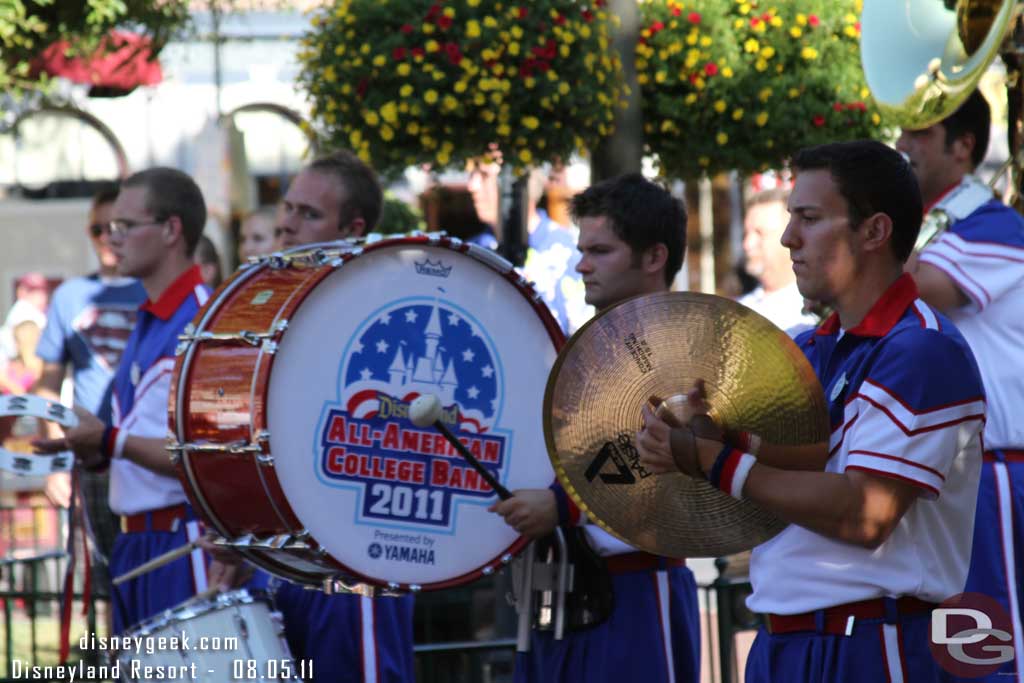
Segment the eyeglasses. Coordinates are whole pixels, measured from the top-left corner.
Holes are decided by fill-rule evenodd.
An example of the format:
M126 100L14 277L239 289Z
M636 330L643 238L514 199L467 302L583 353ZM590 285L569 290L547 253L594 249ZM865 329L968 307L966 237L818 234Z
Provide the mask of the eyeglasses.
M128 232L136 228L154 225L159 225L166 222L167 218L161 218L150 221L139 222L128 220L113 220L108 225L109 232L111 237L122 238L126 236ZM94 231L94 235L98 236Z

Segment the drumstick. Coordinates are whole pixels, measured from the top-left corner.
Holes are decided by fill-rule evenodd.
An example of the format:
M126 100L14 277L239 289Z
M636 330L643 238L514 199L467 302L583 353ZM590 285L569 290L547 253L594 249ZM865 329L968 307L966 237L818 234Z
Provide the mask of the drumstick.
M112 584L118 585L161 567L189 554L198 547L198 541L193 541L161 555L113 579Z
M430 394L424 394L413 400L409 408L409 418L418 427L432 426L440 432L458 452L492 488L502 500L508 500L513 496L479 461L455 436L440 419L441 411L441 403L437 396Z

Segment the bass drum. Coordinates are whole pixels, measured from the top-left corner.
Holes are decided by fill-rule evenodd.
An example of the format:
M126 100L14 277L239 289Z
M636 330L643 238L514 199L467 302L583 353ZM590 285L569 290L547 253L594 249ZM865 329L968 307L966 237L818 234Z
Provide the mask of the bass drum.
M360 243L313 245L262 259L241 269L217 291L182 337L174 376L169 419L180 477L194 505L206 522L255 564L286 579L307 584L363 582L396 590L438 589L469 582L507 562L525 543L500 517L485 510L497 497L436 430L416 428L408 418L408 404L420 394L436 394L444 405L442 420L507 488L546 488L555 478L545 449L541 411L547 376L564 338L555 321L531 288L506 261L488 251L442 236L419 236Z

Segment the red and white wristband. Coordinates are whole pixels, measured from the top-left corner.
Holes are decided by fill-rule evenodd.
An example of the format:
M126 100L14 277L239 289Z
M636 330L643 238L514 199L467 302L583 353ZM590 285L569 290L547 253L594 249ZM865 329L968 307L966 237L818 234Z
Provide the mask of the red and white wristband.
M725 445L716 458L715 462L708 474L708 481L714 486L726 493L738 499L743 499L742 492L748 476L757 459L754 455L729 445Z
M740 432L736 435L735 446L739 449L756 457L759 454L762 443L761 437L756 434L748 432Z
M116 427L107 425L104 430L101 442L101 450L108 460L116 459L122 457L128 433L123 431Z

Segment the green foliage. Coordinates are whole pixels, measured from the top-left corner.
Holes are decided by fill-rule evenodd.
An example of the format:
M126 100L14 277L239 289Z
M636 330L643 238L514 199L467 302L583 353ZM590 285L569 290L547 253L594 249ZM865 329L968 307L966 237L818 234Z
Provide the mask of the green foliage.
M187 0L0 0L0 91L10 92L25 88L35 88L46 83L30 74L30 61L49 45L58 40L67 40L76 54L91 54L111 29L118 26L126 26L151 38L154 55L186 25L189 17Z
M420 162L442 167L458 165L498 145L506 160L520 167L571 155L611 132L615 107L620 103L619 59L610 46L609 33L616 18L603 9L604 0L582 2L575 0L339 0L313 17L314 29L304 38L300 83L310 96L315 127L324 147L349 147L386 174Z
M385 192L380 221L375 232L387 235L402 234L425 229L425 222L420 211L388 192Z
M655 0L641 4L643 28L637 51L637 68L644 101L645 141L667 175L688 178L734 169L746 173L781 167L797 148L828 142L861 138L883 138L888 131L866 88L859 57L859 19L862 0Z

